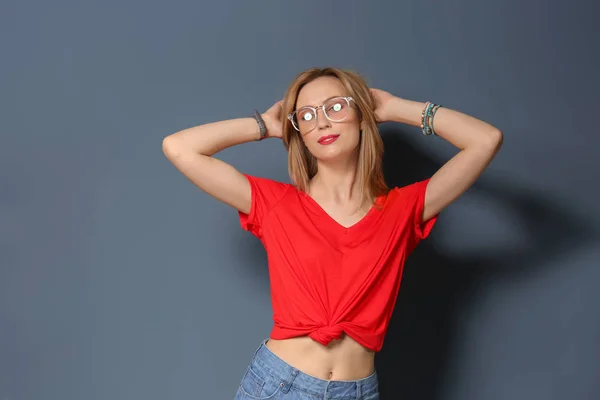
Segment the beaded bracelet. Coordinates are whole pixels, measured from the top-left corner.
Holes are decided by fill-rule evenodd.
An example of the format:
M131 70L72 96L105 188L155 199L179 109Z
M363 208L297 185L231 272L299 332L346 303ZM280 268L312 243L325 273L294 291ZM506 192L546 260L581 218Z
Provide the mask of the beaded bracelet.
M423 135L429 136L430 135L436 136L435 132L433 128L433 120L435 115L437 111L442 105L435 104L428 101L425 106L424 110L422 112L422 119L421 126Z
M267 133L266 126L260 114L257 110L254 110L253 118L257 121L259 127L260 135L258 140L261 140L265 138Z

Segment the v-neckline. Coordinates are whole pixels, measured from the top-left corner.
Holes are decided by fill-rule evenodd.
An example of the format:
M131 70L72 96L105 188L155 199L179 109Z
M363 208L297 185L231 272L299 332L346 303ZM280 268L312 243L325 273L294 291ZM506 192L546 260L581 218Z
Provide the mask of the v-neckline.
M301 196L309 203L318 215L329 222L333 226L344 233L349 233L356 230L370 220L375 215L378 210L378 205L382 205L382 201L385 196L378 196L363 217L353 224L349 226L345 226L340 223L329 214L314 198L304 191L299 191Z

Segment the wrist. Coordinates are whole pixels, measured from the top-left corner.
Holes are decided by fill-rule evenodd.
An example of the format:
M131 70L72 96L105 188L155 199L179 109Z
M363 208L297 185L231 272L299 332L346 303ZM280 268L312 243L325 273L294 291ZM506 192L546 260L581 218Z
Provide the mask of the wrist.
M277 137L278 127L275 125L276 123L269 114L265 113L264 112L261 116L265 124L266 130L266 134L265 138L270 138Z
M425 106L425 102L421 102L404 99L397 97L395 97L393 101L392 121L406 124L416 126L421 126L421 119L422 112Z
M265 138L273 137L271 135L272 132L271 123L270 119L268 115L264 113L261 113L260 115L264 122L266 131L266 135Z
M243 118L243 119L247 124L247 129L245 129L246 135L245 141L253 141L260 140L260 128L258 123L256 119L252 116L248 117Z
M259 133L257 140L261 140L266 138L267 136L267 127L265 122L262 116L257 110L254 110L254 112L253 117L256 122L258 127Z

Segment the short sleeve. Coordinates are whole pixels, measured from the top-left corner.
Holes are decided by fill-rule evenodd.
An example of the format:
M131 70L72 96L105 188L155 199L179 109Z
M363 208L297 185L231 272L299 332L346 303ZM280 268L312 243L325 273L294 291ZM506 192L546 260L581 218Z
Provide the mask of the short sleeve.
M262 238L262 233L263 221L270 211L283 197L290 185L265 178L262 178L244 174L248 181L251 187L251 206L249 214L238 211L241 227L250 232L258 238Z
M403 209L403 213L408 213L407 217L410 224L409 233L415 244L428 237L433 227L437 221L438 216L437 214L426 221L422 221L425 199L426 189L430 179L426 179L397 189Z

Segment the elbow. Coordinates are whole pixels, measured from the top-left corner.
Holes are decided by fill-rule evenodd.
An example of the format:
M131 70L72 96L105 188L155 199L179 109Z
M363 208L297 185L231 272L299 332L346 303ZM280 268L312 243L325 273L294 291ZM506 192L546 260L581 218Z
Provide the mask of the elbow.
M494 141L501 145L503 141L503 135L502 131L496 128L491 132L491 136Z
M171 160L177 157L177 156L180 152L177 142L177 141L174 137L174 135L170 135L163 138L162 143L162 150L167 159Z
M488 132L486 136L486 140L485 141L486 147L491 147L495 153L496 152L501 148L501 147L503 143L503 132L498 129L495 128Z

